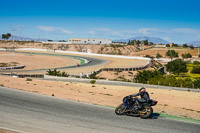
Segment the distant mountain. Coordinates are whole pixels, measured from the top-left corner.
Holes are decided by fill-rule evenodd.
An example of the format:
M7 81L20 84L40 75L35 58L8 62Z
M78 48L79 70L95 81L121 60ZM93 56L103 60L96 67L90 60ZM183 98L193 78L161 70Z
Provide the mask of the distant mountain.
M186 44L191 45L192 45L196 47L200 46L200 41L193 41Z
M145 36L141 37L143 36L137 36L139 37L134 37L127 39L126 39L113 40L113 42L124 42L128 43L129 40L149 40L147 41L155 43L160 44L166 44L170 43L165 40L160 38L152 37Z

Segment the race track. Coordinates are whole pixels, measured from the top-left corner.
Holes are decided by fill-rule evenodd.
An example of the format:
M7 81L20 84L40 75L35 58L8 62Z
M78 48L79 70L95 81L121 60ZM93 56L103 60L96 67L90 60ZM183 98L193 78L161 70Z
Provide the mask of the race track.
M127 116L118 116L114 114L114 109L105 107L70 101L42 95L26 92L18 90L10 89L4 87L0 87L0 128L3 128L20 131L20 132L37 133L129 133L131 132L144 133L144 132L149 133L195 133L199 132L200 128L200 124L191 123L180 121L173 120L160 117L153 119L148 119L146 120L135 117Z
M109 61L104 59L100 59L92 57L78 56L69 55L57 54L45 53L29 52L23 52L15 51L15 53L22 53L27 54L40 55L55 56L57 57L72 58L80 60L84 59L90 62L88 63L86 63L80 64L79 68L81 67L85 67L94 66L103 65L109 63ZM15 69L11 70L0 70L0 72L47 72L45 71L49 70L49 67L48 69L41 69L25 70L19 70ZM77 68L77 65L74 65L72 66L59 67L55 68L50 68L51 69L64 70L73 68Z

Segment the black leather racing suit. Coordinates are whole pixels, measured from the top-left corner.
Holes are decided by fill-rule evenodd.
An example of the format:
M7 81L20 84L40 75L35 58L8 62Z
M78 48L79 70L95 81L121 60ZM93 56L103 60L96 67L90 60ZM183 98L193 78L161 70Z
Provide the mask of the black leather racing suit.
M148 92L139 92L139 93L131 95L132 96L140 96L141 98L142 99L138 99L140 103L141 102L148 102L150 99Z
M141 105L142 102L148 102L150 99L148 92L138 92L140 93L129 95L135 97L135 96L139 96L142 98L140 98L135 99L139 101L139 105ZM128 96L123 99L124 106L125 104L126 109L129 109L129 101L127 101L131 99L127 98L130 96Z

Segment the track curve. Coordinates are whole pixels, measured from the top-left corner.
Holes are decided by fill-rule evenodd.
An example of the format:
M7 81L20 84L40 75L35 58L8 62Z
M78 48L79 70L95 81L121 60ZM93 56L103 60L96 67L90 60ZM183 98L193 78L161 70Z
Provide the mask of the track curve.
M116 116L114 113L114 109L81 103L75 102L70 101L42 95L36 94L31 93L18 90L10 89L4 87L0 87L0 128L3 128L15 130L23 132L36 133L40 132L45 133L64 133L68 132L77 133L89 133L87 132L96 133L128 133L132 132L143 133L195 133L199 132L200 128L200 124L191 123L179 121L172 120L158 117L157 119L150 119L144 120L136 117L122 116Z
M15 53L21 53L30 54L41 55L56 56L70 58L74 58L79 60L84 59L89 61L89 63L80 64L79 68L80 67L84 67L93 66L103 65L109 63L109 61L107 60L100 59L92 57L78 56L68 55L58 54L42 53L27 52L23 52L15 51ZM41 72L45 71L45 72L50 69L64 70L73 68L77 68L77 66L75 65L71 66L61 67L53 68L41 69L25 70L0 70L0 72Z

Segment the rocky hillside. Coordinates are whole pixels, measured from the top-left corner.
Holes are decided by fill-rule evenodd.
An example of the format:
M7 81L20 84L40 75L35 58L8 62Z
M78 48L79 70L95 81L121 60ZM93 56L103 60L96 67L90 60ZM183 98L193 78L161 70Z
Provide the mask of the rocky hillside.
M38 42L34 42L28 41L30 42L20 41L14 41L16 42L10 41L0 41L0 48L37 48L46 49L50 49L55 50L53 49L60 50L74 51L81 52L87 52L103 54L121 55L132 55L136 52L139 51L139 48L135 47L136 46L118 45L113 45L115 44L109 45L78 45L60 44L44 43Z

